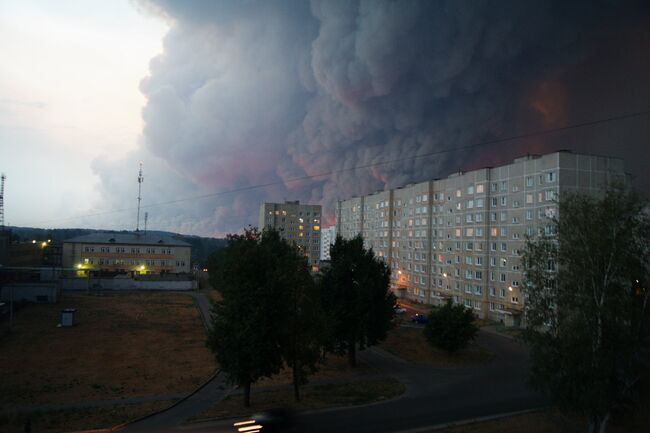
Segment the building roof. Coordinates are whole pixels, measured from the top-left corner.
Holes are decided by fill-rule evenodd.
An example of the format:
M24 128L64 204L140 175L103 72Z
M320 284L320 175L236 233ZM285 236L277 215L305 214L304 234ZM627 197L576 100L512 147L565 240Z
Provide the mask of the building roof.
M158 233L130 232L118 232L114 233L108 232L98 232L71 238L64 241L64 243L83 243L106 244L122 244L153 245L180 246L191 247L189 243L180 240L169 234Z

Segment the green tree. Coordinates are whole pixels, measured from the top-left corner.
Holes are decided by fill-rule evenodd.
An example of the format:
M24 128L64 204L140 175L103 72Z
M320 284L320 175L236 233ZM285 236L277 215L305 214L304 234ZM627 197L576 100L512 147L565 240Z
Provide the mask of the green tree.
M472 311L459 304L455 306L449 299L444 306L432 309L428 317L427 323L424 329L425 336L432 345L451 354L467 346L468 343L475 338L479 328L474 324L475 318Z
M361 235L347 241L338 235L335 243L331 248L331 266L323 272L321 294L322 304L329 326L329 350L339 354L347 353L349 365L356 366L356 345L361 349L378 343L386 338L394 314L393 307L396 297L389 291L390 277L390 270L383 262L374 257L372 249L365 250Z
M283 340L283 329L280 325L285 317L285 296L269 262L272 258L268 250L261 246L262 238L257 229L247 229L243 235L228 235L226 248L213 253L208 264L211 285L221 292L222 300L213 304L212 325L208 335L207 346L214 352L221 369L231 381L244 389L244 405L249 407L251 385L261 378L270 376L279 372L283 365L283 358L280 350Z
M316 371L318 362L322 359L323 335L323 323L318 294L306 257L294 246L282 239L276 230L264 230L261 244L269 258L267 262L270 268L267 278L276 282L280 287L282 298L283 322L276 324L282 331L280 347L285 364L291 369L295 400L300 402L300 386L308 382L308 376Z
M612 411L627 400L635 391L642 373L648 369L650 358L650 323L648 311L648 291L644 289L650 269L650 224L647 207L634 193L620 188L611 190L601 198L572 194L561 197L559 204L559 219L552 219L549 227L556 236L528 239L523 258L525 273L526 316L527 324L524 337L531 347L532 364L529 378L535 387L549 395L561 409L587 416L589 420L589 432L605 432Z

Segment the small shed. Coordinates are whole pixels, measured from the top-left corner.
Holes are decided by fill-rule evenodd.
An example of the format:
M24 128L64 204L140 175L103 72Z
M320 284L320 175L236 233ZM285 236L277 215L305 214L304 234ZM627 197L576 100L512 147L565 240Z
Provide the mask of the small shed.
M72 308L66 308L61 311L61 326L66 327L70 327L74 325L75 319L76 309Z

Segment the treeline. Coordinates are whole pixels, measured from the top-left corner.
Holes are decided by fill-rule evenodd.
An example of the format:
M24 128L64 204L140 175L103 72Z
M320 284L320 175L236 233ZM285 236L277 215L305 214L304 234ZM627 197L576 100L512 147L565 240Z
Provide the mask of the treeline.
M348 241L338 237L331 250L331 265L316 276L311 275L307 260L298 249L281 238L278 232L273 230L260 233L255 229L250 229L239 235L228 235L226 247L212 255L208 264L211 284L222 294L222 300L214 303L211 328L206 345L214 352L221 369L232 383L240 386L244 391L244 405L250 406L251 386L261 378L273 376L285 368L292 370L295 400L300 401L300 388L317 369L327 353L347 354L350 365L356 366L356 350L373 345L385 339L393 318L395 298L389 289L390 272L386 265L375 258L372 250L365 250L361 236Z
M61 229L51 229L24 227L7 227L11 232L11 237L13 242L29 242L32 240L45 240L50 239L54 242L61 242L74 237L81 236L97 232L123 233L128 231L115 231L77 228ZM162 231L149 231L147 233L171 235L192 245L191 261L202 267L206 265L210 254L226 245L226 239L204 237L189 235L181 235L170 232Z

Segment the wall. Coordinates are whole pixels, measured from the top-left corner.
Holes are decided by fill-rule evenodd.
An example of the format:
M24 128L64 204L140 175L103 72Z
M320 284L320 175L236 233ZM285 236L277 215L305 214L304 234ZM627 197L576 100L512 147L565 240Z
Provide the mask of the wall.
M58 301L59 289L56 285L50 284L16 284L6 285L0 288L0 301L9 302L13 296L13 302L24 301L43 303L55 303Z
M193 290L197 289L197 282L192 280L168 281L142 280L136 280L129 278L93 278L89 279L83 278L70 278L66 279L61 279L61 285L64 290L158 290Z

